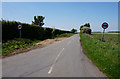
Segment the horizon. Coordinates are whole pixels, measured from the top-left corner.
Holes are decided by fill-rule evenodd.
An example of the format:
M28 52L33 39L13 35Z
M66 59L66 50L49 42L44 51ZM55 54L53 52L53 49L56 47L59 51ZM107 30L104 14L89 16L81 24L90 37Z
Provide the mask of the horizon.
M92 31L93 32L98 31L102 32L103 30L101 26L103 22L108 22L109 26L107 30L106 28L106 32L111 31L118 31L118 2L3 2L2 5L2 18L5 20L14 21L18 21L22 23L26 23L31 24L34 18L34 16L44 16L45 18L44 23L46 24L42 27L48 27L55 28L63 30L69 30L69 31L74 28L75 30L76 28L79 33L79 30L80 26L85 24L86 23L90 23ZM23 6L18 6L18 5L22 5Z

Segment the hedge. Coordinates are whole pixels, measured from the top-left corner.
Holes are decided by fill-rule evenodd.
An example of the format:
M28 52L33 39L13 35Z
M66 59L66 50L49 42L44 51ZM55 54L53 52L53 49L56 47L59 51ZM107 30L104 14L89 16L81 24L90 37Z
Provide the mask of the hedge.
M1 21L2 23L2 38L3 42L14 38L19 38L19 31L17 27L20 23L22 26L22 38L35 39L39 40L43 40L48 38L52 38L57 35L59 34L68 33L72 33L69 31L61 30L57 29L49 28L40 27L39 25L35 25L31 24L22 23L14 21L6 21L5 20Z

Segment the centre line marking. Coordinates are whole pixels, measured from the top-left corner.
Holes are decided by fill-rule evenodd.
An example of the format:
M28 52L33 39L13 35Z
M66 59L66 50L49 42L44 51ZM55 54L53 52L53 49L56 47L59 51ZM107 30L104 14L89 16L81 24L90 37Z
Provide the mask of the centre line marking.
M65 49L63 48L57 56L55 60L50 68L50 71L49 69L48 74L52 74L51 73L55 64L59 57L62 53L62 51Z
M48 72L48 74L51 74L54 66L59 57L62 53L64 49L64 47L57 56L54 61ZM70 44L71 42L70 40L66 46Z

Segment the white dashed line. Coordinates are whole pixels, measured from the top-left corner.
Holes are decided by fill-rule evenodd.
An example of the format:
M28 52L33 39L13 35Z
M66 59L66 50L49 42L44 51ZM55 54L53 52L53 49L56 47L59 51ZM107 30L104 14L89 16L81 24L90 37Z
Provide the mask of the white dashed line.
M51 74L53 68L52 65L48 73L49 74Z
M48 72L48 74L51 74L54 66L59 57L62 53L64 49L64 47L60 52L55 59L55 60L50 68ZM72 42L70 41L69 41L66 46L70 44Z
M51 73L55 64L59 57L62 53L62 51L65 49L63 48L57 56L54 62L50 68L50 71L49 69L48 74L52 74Z

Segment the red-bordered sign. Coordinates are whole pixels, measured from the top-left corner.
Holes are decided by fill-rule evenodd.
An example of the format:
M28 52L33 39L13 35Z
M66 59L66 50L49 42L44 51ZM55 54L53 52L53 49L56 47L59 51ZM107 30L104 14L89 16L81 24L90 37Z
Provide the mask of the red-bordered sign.
M103 30L104 29L107 29L108 27L108 23L104 22L102 25Z
M21 30L22 29L22 25L18 25L18 30Z

